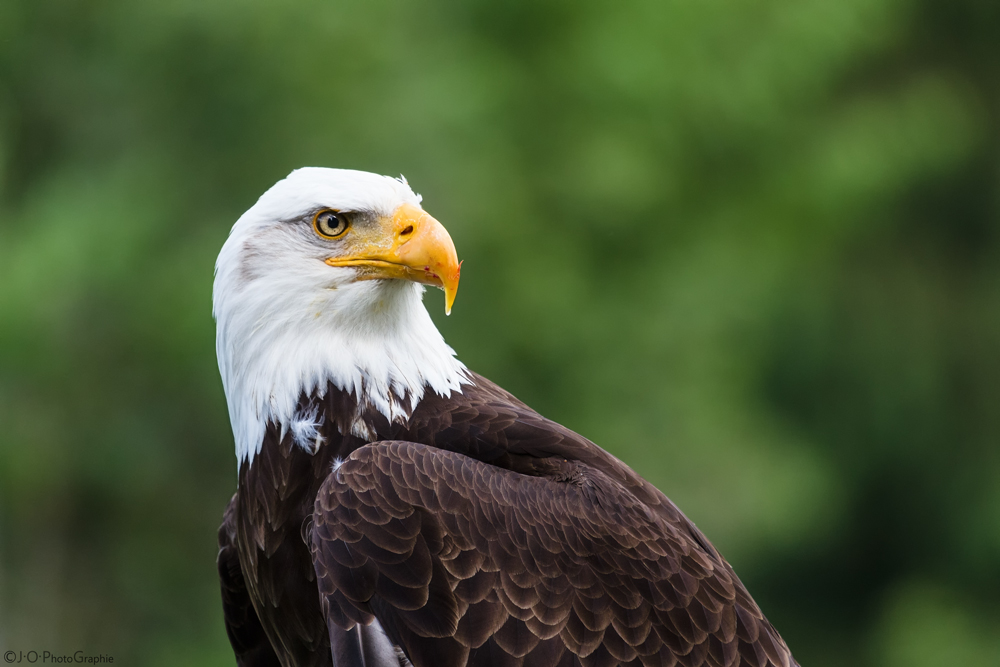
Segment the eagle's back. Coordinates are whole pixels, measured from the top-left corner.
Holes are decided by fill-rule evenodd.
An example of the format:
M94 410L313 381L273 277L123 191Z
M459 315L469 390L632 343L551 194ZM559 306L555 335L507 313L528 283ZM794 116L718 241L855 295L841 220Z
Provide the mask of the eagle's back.
M227 624L240 665L319 665L356 662L367 644L388 641L403 649L417 667L509 665L519 667L645 665L795 665L786 646L714 547L666 497L621 462L581 436L541 416L488 380L471 374L472 384L446 398L428 392L405 422L393 422L331 385L321 397L301 397L302 411L315 414L321 444L313 454L295 442L290 430L269 424L259 455L240 470L239 488L222 530L232 543L220 545L220 566L236 552L251 609L230 602L239 597L230 590L226 606ZM364 667L398 667L406 657L371 647ZM274 653L253 640L253 609ZM539 604L533 591L547 591L552 604ZM356 436L359 419L371 437Z

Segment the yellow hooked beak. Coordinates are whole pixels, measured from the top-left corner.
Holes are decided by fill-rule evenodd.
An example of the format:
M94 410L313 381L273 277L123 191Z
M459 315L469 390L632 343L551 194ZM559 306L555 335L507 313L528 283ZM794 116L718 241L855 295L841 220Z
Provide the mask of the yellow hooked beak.
M402 204L378 231L360 235L351 241L350 255L325 259L326 264L336 267L358 267L358 280L383 279L403 279L443 288L445 295L446 314L450 314L457 292L461 266L451 237L440 223L420 208L411 204Z

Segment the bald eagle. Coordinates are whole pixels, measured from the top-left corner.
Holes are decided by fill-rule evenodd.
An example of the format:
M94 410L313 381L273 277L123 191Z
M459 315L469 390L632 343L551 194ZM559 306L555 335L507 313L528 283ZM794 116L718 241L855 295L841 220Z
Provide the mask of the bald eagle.
M461 264L446 228L427 213L405 180L350 170L303 167L272 187L236 222L217 259L213 298L218 358L236 444L239 482L220 527L218 564L227 632L239 666L423 667L793 666L789 649L717 550L667 497L613 456L585 438L542 416L507 392L461 364L421 304L425 285L441 287L450 312L458 288Z

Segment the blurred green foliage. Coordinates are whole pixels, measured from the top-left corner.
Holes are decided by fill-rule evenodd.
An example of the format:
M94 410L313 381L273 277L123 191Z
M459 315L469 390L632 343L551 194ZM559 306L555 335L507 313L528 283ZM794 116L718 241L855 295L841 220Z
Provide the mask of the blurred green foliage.
M542 411L610 449L667 492L725 553L804 665L1000 665L1000 81L1000 5L992 0L718 0L433 2L4 0L0 8L0 648L102 652L133 665L230 665L214 569L216 527L236 481L233 443L215 363L210 301L213 260L233 221L271 184L297 165L340 166L405 176L450 230L466 263L455 313L444 320L441 296L429 293L427 304L461 359Z

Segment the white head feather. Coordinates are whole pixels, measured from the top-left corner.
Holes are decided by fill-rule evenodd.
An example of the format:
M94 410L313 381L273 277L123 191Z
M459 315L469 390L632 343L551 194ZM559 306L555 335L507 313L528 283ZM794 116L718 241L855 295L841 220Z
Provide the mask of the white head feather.
M272 187L236 222L217 259L212 308L217 322L217 355L232 422L239 464L253 462L269 423L291 430L297 443L313 452L318 444L314 413L297 415L301 395L323 395L329 382L373 406L391 421L407 418L428 388L445 397L468 382L465 370L436 328L422 303L423 285L403 280L356 280L355 268L327 266L330 247L311 229L311 214L322 208L369 212L390 217L401 204L419 205L420 199L404 181L360 171L303 167ZM355 434L369 436L359 423ZM401 405L397 397L408 397L408 405Z

